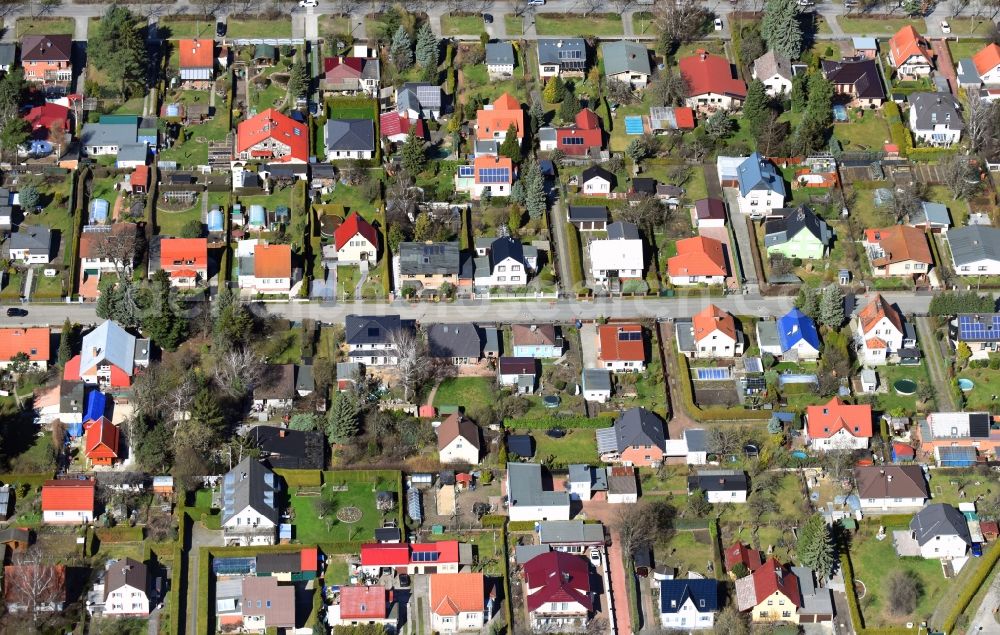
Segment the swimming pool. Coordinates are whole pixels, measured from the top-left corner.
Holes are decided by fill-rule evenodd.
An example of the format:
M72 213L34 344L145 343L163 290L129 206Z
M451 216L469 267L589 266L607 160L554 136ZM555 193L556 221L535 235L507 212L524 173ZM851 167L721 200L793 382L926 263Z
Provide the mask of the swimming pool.
M848 112L846 106L842 105L834 105L832 109L833 109L833 115L835 120L839 122L844 122L848 121Z

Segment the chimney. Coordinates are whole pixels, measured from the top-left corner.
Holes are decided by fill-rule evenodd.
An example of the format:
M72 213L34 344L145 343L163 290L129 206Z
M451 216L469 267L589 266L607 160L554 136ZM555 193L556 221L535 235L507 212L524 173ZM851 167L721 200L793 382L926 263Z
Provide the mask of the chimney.
M537 326L536 324L532 324L529 329L533 332L537 331Z
M279 431L279 438L285 438L287 430L283 428L282 427Z
M893 479L893 477L890 473L890 475L887 475L887 482L891 483Z
M556 43L557 48L562 48L563 44L563 42L561 39Z

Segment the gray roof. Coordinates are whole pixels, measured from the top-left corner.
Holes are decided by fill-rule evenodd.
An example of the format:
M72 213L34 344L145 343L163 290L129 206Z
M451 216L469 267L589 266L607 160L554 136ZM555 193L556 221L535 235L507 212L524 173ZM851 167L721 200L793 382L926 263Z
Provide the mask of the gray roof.
M336 366L336 376L338 380L353 380L356 374L363 371L363 365L358 362L338 362Z
M959 511L950 505L938 503L926 506L914 515L910 523L910 530L914 533L914 537L921 546L940 536L957 536L967 544L972 545L971 535L966 517Z
M493 353L498 355L502 351L500 341L500 330L494 326L486 326L484 329L484 338L483 353Z
M83 381L64 381L60 382L60 413L82 413L84 408L85 388Z
M548 141L555 142L557 139L557 132L555 128L550 126L546 126L539 129L538 134L539 141Z
M313 391L315 388L315 382L314 378L313 367L311 363L296 366L295 373L295 387L297 391Z
M110 562L106 574L104 595L105 599L113 592L127 585L145 592L147 588L148 572L146 565L130 558Z
M9 249L16 250L26 249L35 252L43 252L47 253L51 250L52 238L52 233L50 228L44 225L22 225L17 232L10 235L9 242Z
M486 45L485 59L486 65L513 65L515 61L513 46L510 42L491 42Z
M764 226L766 247L785 244L803 231L807 231L823 244L828 246L833 235L827 223L816 215L811 208L806 205L801 205L795 208L784 208L773 210L773 216L767 219Z
M17 45L14 43L4 43L0 45L0 65L9 66L14 64L16 60Z
M958 61L957 68L957 78L959 86L980 86L982 82L981 78L972 59L970 58L965 58Z
M614 426L617 448L619 452L631 447L638 446L653 445L661 449L665 449L665 436L663 422L656 414L643 408L632 408L622 414L616 421Z
M931 129L936 125L946 124L950 130L964 130L964 125L959 110L959 105L956 99L951 95L938 92L934 93L911 93L908 99L910 106L916 113L916 120L915 124L918 130L926 130Z
M576 221L607 221L609 213L607 206L593 206L569 205L568 217L571 222Z
M758 58L754 62L754 74L756 78L761 80L769 78L776 74L791 82L793 76L790 59L769 49L765 54Z
M522 565L531 560L537 556L551 551L550 545L529 544L527 545L515 545L515 559L516 563Z
M949 211L946 205L934 202L922 201L920 209L909 216L909 225L927 224L948 227L952 226Z
M350 345L377 344L387 344L390 332L397 330L404 327L399 315L367 316L349 315L345 317L345 342Z
M400 273L404 275L457 275L460 270L461 256L459 242L401 242L398 248Z
M688 490L700 489L704 492L715 491L748 491L748 480L745 472L732 470L704 470L688 478Z
M649 51L644 45L622 41L606 43L602 45L605 73L607 75L613 75L621 73L634 72L642 73L647 75L651 74L649 58Z
M813 569L803 566L791 566L792 573L799 580L800 593L803 606L799 610L799 614L817 615L821 616L834 614L834 608L832 592L829 588L820 588L816 586Z
M483 334L474 324L468 323L458 324L432 324L427 329L427 338L430 355L435 358L443 358L466 357L478 360L482 355Z
M145 143L131 143L120 146L116 157L118 161L141 162L145 163L148 156L148 150Z
M584 390L597 390L610 392L612 387L611 376L610 371L603 369L584 369L582 373L582 382Z
M627 494L630 493L638 493L638 485L636 478L635 469L631 467L610 467L607 469L608 489L609 493Z
M529 507L536 506L569 506L569 494L564 491L559 492L543 490L542 475L542 466L534 463L507 463L509 489L508 494L510 507L521 506Z
M692 352L696 350L696 346L694 338L693 327L693 321L689 318L678 318L675 322L675 337L678 346L678 350L684 352Z
M569 467L569 481L574 483L589 482L592 491L603 491L607 490L607 473L604 467L596 467L584 464L571 464Z
M707 451L707 431L704 429L688 429L683 432L684 438L687 443L688 452L700 452Z
M361 150L375 150L375 141L374 122L369 119L341 119L339 120L328 120L325 127L325 147L330 150L356 151Z
M401 88L397 90L397 104L401 101L408 103L414 103L423 109L440 110L442 103L442 92L440 86L428 83L420 83L411 82L403 84Z
M989 260L1000 261L1000 229L989 226L974 225L954 229L949 232L947 237L954 261L956 265L970 264L983 260Z
M136 143L137 139L138 125L137 120L133 123L88 123L84 124L81 136L81 145L86 146L115 146L119 147Z
M586 59L586 44L584 38L558 38L554 39L539 39L537 43L539 64L563 64L574 61L585 63Z
M538 523L538 537L541 544L557 545L575 543L604 543L603 525L599 523L585 523L579 520L558 521L543 521Z
M620 221L616 221L607 226L608 240L639 240L640 238L638 227L634 223Z
M492 139L480 140L475 140L475 153L478 155L495 155L499 153L500 142ZM542 135L544 129L540 129L539 134ZM554 128L552 140L554 140ZM544 140L544 136L539 138Z
M248 457L224 476L222 491L222 524L226 523L245 508L250 507L277 525L279 518L276 496L280 488L276 475L269 469L260 464L256 459Z
M777 322L772 318L760 320L756 328L758 340L758 344L760 348L780 346L780 340L778 334Z
M135 358L136 338L121 327L117 322L107 320L82 337L80 370L90 369L102 361L107 361L132 376Z

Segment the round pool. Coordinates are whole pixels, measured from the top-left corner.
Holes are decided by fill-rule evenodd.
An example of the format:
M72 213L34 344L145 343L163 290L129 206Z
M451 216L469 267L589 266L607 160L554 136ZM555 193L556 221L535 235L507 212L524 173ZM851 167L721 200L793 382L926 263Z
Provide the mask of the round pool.
M915 394L917 390L917 385L915 381L908 379L901 379L894 382L893 387L896 393L902 396L910 396Z
M801 450L797 450L790 453L791 457L800 460L804 460L808 458L808 454Z
M975 385L974 381L970 379L966 378L959 378L957 381L958 387L964 392L969 392L974 389Z

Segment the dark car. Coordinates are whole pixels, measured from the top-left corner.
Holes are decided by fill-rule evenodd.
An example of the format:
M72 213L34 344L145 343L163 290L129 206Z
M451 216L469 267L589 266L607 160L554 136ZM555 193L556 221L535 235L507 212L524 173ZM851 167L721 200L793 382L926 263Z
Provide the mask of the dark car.
M398 578L399 588L409 588L411 583L410 575L406 574L400 574Z
M487 24L492 24L494 21L492 14L486 13L483 14L484 23Z
M17 308L8 308L6 312L7 317L24 317L28 315L28 311L23 309Z
M216 29L216 34L218 37L222 37L226 35L227 31L227 26L225 22L217 22Z

